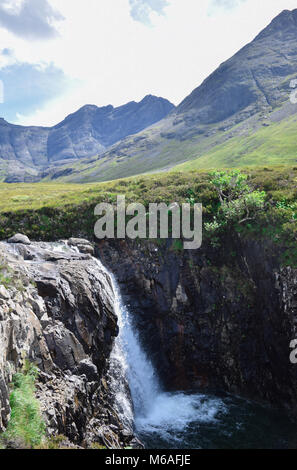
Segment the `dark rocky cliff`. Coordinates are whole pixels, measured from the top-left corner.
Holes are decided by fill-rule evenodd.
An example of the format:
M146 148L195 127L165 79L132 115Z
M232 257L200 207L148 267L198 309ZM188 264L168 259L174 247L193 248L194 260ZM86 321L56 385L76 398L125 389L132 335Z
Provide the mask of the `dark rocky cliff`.
M167 241L156 243L144 241L102 241L96 245L97 255L119 280L124 301L129 306L144 346L157 369L166 389L171 390L225 391L284 409L292 417L297 417L297 366L290 363L290 342L297 337L297 269L280 266L280 250L271 243L245 239L238 235L226 239L223 247L216 249L205 242L202 249L195 251L181 251L178 245ZM0 286L0 431L5 429L9 418L9 386L13 375L21 366L25 357L39 366L40 373L37 385L37 393L50 435L64 434L73 444L88 447L95 442L111 447L139 446L131 428L122 422L115 408L109 380L109 358L118 329L114 309L114 298L109 276L100 267L92 256L93 248L89 242L72 240L81 252L53 251L52 245L40 242L28 245L24 242L9 245L0 243L1 256L14 272L13 283L6 287Z
M0 432L5 430L10 415L9 396L9 387L14 373L20 369L26 359L37 365L40 371L37 384L37 394L46 423L48 436L65 435L72 444L88 447L95 443L114 448L119 448L130 444L133 439L133 431L122 423L112 404L112 391L108 388L109 360L114 338L118 335L117 319L113 308L114 296L110 280L90 255L67 251L58 253L53 251L50 244L0 244L1 263L7 263L14 274L8 287L0 286ZM79 246L83 252L92 252L92 247L86 242ZM33 263L24 263L29 259Z
M219 389L285 408L297 416L297 367L290 363L290 342L297 337L296 325L297 305L297 270L280 267L279 254L274 246L254 241L245 241L238 238L227 242L219 251L205 245L202 250L179 252L168 242L161 245L145 242L99 242L98 253L102 260L117 276L142 334L142 339L162 377L166 388L173 389Z

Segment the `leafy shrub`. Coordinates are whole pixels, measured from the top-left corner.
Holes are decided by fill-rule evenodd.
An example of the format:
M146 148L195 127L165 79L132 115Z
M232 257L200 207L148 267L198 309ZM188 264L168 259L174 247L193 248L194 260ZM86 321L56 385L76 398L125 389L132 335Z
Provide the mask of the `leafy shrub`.
M11 270L7 265L7 264L4 259L0 255L0 284L4 285L6 287L10 286L12 282L12 274Z
M238 170L233 170L231 171L217 171L210 174L211 178L211 182L215 188L218 194L221 204L224 202L229 202L233 200L241 198L242 196L250 191L250 187L247 183L248 175L242 173Z
M255 219L257 212L263 210L265 206L266 195L265 191L254 190L248 183L248 175L242 173L238 170L234 170L229 172L223 171L219 172L215 172L210 175L212 177L211 181L217 192L220 203L218 207L218 213L213 222L207 225L205 229L209 232L214 232L224 226L233 222L241 224Z
M226 221L233 222L237 222L240 224L252 220L254 220L258 211L264 209L265 204L266 194L264 191L261 192L257 190L248 194L244 194L237 199L229 201L228 202L224 201L221 206L221 210L222 214Z
M2 442L13 446L15 441L19 447L32 448L40 445L45 434L45 425L41 415L39 403L35 396L35 384L38 374L38 369L33 365L26 361L24 366L21 372L15 374L13 378L12 391L10 397L11 417L6 430L2 437Z

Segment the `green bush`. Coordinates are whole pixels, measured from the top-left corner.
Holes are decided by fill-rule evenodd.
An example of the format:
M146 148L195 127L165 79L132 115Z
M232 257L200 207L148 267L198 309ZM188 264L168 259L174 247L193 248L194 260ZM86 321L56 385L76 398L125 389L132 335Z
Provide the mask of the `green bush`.
M297 169L293 167L248 167L243 170L216 171L211 174L207 171L176 172L144 175L123 180L116 180L103 183L85 184L56 184L52 183L24 184L0 184L0 239L5 239L18 232L23 233L33 240L41 240L52 241L76 236L80 238L93 238L96 219L94 212L95 205L101 202L115 202L115 194L125 194L127 204L134 202L143 203L147 209L150 202L182 203L187 202L193 205L196 201L203 204L204 237L205 243L210 242L213 247L223 246L230 237L239 233L245 237L269 240L278 244L278 252L283 251L287 255L281 260L283 264L297 265L293 260L297 259L296 243L297 239ZM30 196L27 201L23 196ZM179 252L180 246L175 246Z
M33 365L26 361L24 366L21 372L15 374L13 378L12 391L10 398L11 415L6 432L0 437L4 446L8 443L12 448L14 443L21 447L28 448L33 448L41 444L45 434L45 425L41 415L39 403L35 396L35 384L38 374L38 369Z
M8 287L12 282L11 270L7 265L7 264L4 259L0 256L0 284L5 285L3 286Z

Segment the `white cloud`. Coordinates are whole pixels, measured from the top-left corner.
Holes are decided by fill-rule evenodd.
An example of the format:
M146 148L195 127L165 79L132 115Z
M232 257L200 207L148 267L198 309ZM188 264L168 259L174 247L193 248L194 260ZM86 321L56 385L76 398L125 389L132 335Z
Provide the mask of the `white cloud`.
M241 5L244 2L248 0L211 0L210 3L210 9L211 11L215 11L216 8L232 9L237 7Z
M218 7L214 15L209 15L210 0L169 0L163 15L152 11L149 17L154 27L148 28L146 24L134 20L131 16L131 5L129 0L47 0L53 9L59 10L65 21L61 22L59 29L60 35L49 41L27 41L0 29L0 47L14 50L15 60L36 64L45 60L64 72L70 83L75 79L81 84L75 89L69 88L60 99L55 98L40 106L34 114L21 113L20 123L49 125L56 123L81 106L88 103L100 106L111 104L117 106L132 100L140 101L148 93L165 97L177 104L196 87L221 63L250 41L284 8L292 9L297 7L297 0L247 0L236 8L230 9Z
M39 39L48 39L57 36L56 23L64 19L57 9L55 9L49 4L47 0L2 0L2 5L0 5L0 27L4 28L16 35L30 40Z
M167 0L129 0L131 9L131 15L134 20L139 21L147 25L151 25L151 17L154 12L160 15L164 14L165 7L169 4Z
M20 63L17 62L8 64L0 69L0 80L3 85L5 98L2 102L0 109L2 114L9 121L14 121L22 115L31 115L37 112L41 105L46 107L49 101L63 97L65 93L69 88L74 89L77 83L73 83L66 77L61 69L57 69L53 64L38 64Z

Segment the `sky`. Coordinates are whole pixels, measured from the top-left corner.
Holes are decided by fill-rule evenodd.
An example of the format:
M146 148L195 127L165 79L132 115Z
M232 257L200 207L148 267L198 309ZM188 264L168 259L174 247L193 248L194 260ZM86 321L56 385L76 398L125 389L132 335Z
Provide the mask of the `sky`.
M0 0L0 116L15 124L51 126L56 124L85 104L120 106L130 101L139 101L148 94L165 97L177 105L216 68L254 38L281 10L297 8L297 0Z

